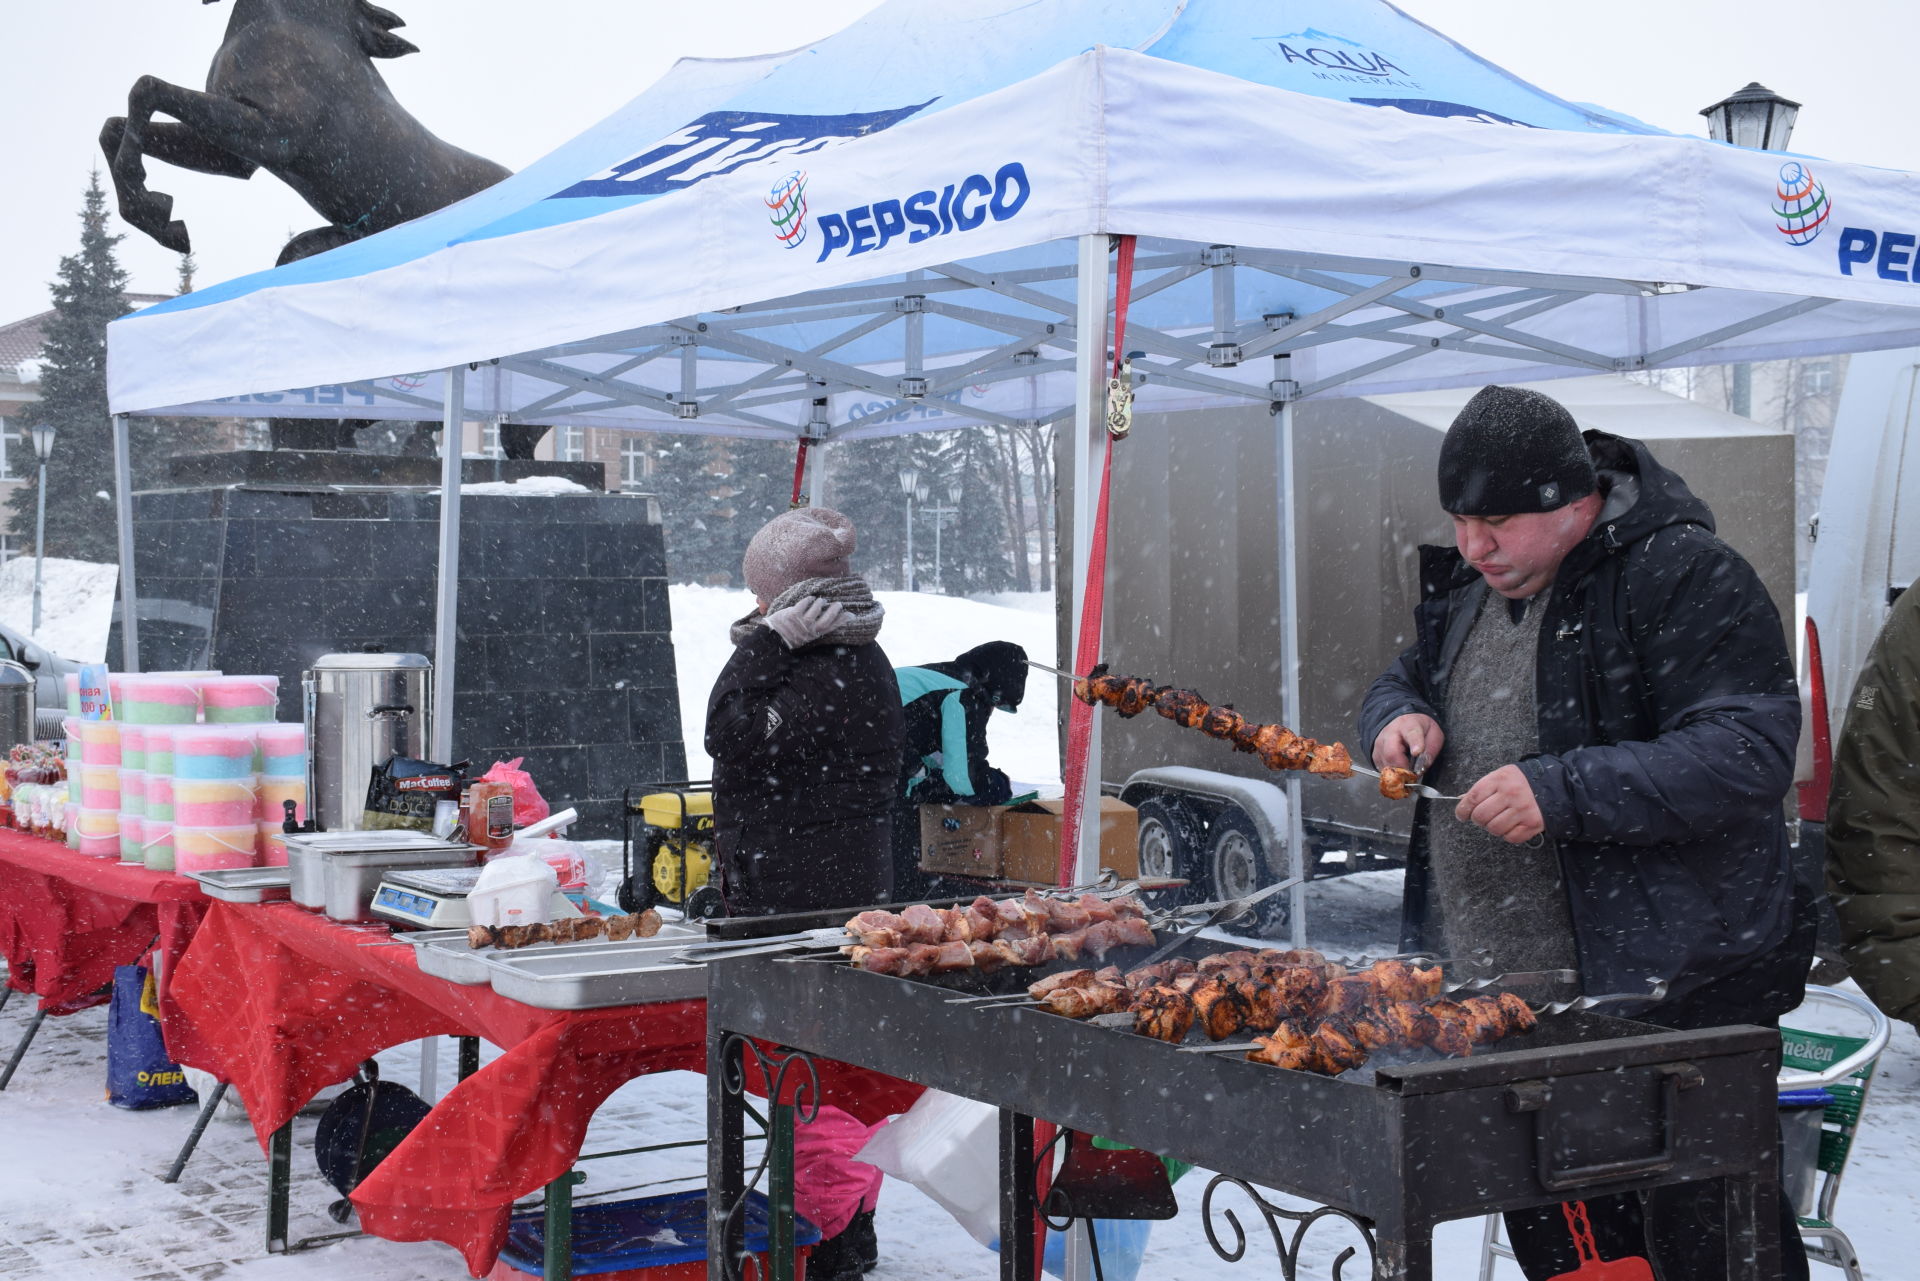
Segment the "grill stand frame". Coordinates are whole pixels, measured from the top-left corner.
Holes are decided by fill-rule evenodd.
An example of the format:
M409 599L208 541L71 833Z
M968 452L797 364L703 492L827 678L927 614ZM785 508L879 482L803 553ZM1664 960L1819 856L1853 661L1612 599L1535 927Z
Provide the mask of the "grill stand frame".
M974 1099L999 1108L1003 1281L1039 1281L1031 1226L1037 1213L1032 1136L1035 1117L1194 1163L1220 1174L1203 1205L1225 1184L1239 1186L1263 1216L1286 1281L1296 1281L1301 1241L1316 1222L1337 1216L1370 1231L1376 1281L1432 1281L1432 1229L1443 1221L1708 1178L1722 1180L1727 1214L1729 1281L1776 1274L1779 1267L1777 1140L1772 1128L1779 1038L1772 1029L1742 1026L1678 1032L1582 1012L1548 1018L1523 1047L1464 1059L1379 1067L1372 1082L1287 1072L1227 1056L1187 1055L1153 1041L1021 1007L979 1011L948 1004L950 987L760 954L708 964L710 1281L740 1281L741 1234L725 1213L745 1192L743 1054L780 1046L767 1077L775 1083L797 1062L829 1057ZM1615 1135L1573 1135L1612 1159L1562 1160L1565 1187L1549 1188L1555 1146L1599 1112ZM1208 1241L1231 1262L1250 1250L1237 1219L1223 1214L1236 1242L1225 1247L1209 1217ZM1270 1188L1322 1206L1302 1212L1273 1206L1255 1188ZM1642 1124L1621 1153L1632 1110Z

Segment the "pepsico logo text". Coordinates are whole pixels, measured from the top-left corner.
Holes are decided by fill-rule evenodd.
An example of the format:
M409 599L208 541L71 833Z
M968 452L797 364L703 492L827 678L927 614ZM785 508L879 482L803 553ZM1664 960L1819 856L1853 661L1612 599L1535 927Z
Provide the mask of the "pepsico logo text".
M1022 164L1015 162L1002 166L992 177L977 173L937 190L927 189L903 198L883 200L816 217L822 244L817 263L843 249L849 257L883 248L902 234L912 244L934 237L977 229L989 219L1002 222L1015 216L1031 196L1032 185Z

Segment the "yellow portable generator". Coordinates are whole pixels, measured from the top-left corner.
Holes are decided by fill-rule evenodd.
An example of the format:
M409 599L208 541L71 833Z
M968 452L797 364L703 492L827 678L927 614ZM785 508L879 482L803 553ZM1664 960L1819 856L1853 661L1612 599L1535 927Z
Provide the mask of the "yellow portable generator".
M619 895L621 907L628 911L640 911L663 903L680 908L689 919L723 914L718 889L709 884L712 875L714 822L711 783L661 785L659 790L628 790L624 796L623 879Z

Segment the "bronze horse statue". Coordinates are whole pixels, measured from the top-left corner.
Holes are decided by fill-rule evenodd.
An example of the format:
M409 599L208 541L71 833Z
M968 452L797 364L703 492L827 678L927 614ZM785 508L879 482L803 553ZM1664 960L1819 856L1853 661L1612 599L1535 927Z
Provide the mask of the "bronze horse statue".
M146 158L205 173L244 179L263 167L296 190L328 223L292 238L278 256L282 264L325 251L442 208L502 180L510 170L439 139L397 101L372 61L417 52L416 45L392 33L403 19L367 0L233 0L233 11L203 93L145 75L129 91L127 116L108 120L101 135L124 221L169 249L185 254L192 247L185 223L172 217L173 198L147 187Z

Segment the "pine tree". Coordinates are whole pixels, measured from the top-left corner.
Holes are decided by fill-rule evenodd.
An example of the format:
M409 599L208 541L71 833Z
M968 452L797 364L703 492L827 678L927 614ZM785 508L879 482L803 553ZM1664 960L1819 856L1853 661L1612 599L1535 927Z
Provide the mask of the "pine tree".
M898 467L915 459L914 438L894 437L835 444L829 454L828 504L852 519L858 536L853 568L878 589L904 589L902 570L905 547L906 500L898 478ZM923 556L916 536L916 560L931 558L930 542ZM923 525L916 512L916 535Z
M35 420L55 427L56 443L47 467L46 553L104 563L117 557L113 483L112 440L105 381L107 324L130 310L125 297L128 278L116 259L115 248L121 237L109 233L105 197L96 171L88 185L81 214L82 230L79 252L61 259L57 279L51 286L54 314L47 327ZM34 534L38 473L36 468L16 495L9 530L24 543L30 543Z
M720 522L711 438L682 435L658 436L649 486L659 499L670 577L680 582L707 582L720 565L716 529Z
M129 420L129 446L136 489L160 487L172 482L169 462L174 456L218 452L227 444L224 432L215 421L202 417L175 417L171 418L133 418ZM185 295L193 291L197 265L193 253L181 254L178 271L176 295Z
M940 543L941 559L939 583L948 595L967 595L1008 590L1013 587L1012 548L1005 518L1003 472L1006 460L993 435L984 428L947 433L946 448L942 451L943 477L934 493L941 507L958 507L954 514L945 518L945 528ZM960 491L957 505L949 491L956 480Z

